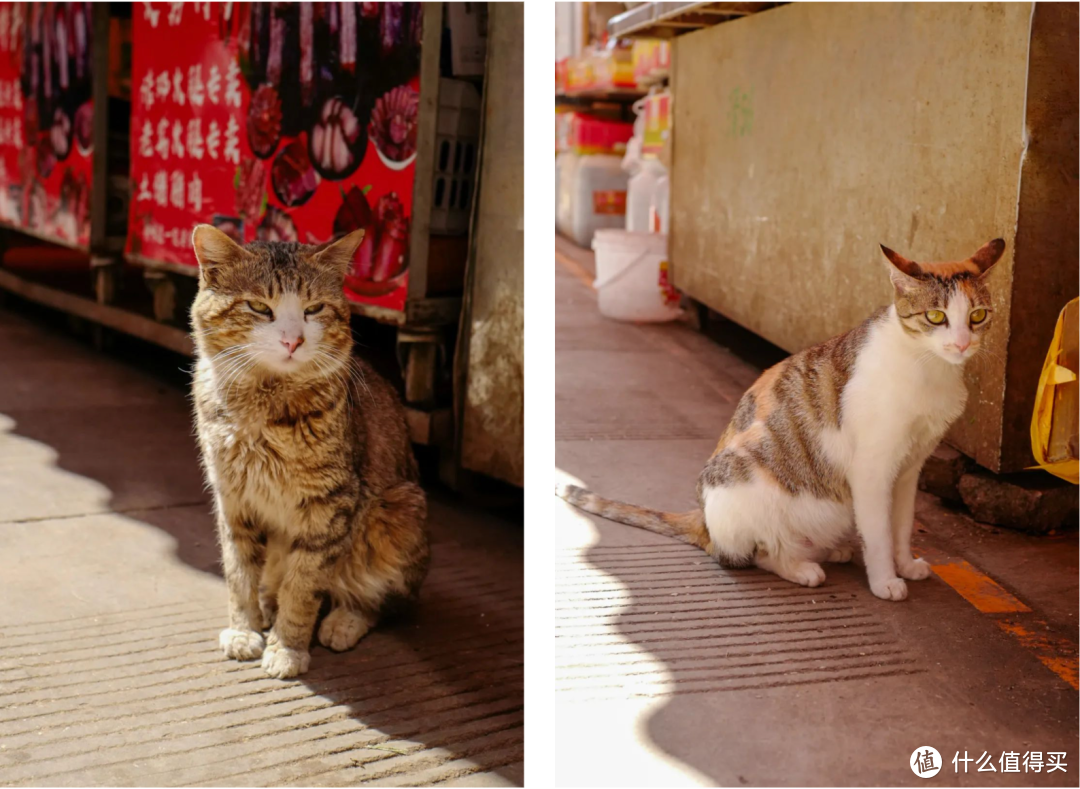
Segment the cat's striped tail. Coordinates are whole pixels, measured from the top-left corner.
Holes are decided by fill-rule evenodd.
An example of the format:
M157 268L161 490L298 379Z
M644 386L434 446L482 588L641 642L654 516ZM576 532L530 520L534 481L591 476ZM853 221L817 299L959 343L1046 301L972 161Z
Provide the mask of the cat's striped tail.
M587 512L615 521L679 540L710 552L711 541L705 525L703 512L699 509L683 513L670 513L624 503L602 497L588 490L575 485L560 484L555 487L557 495L571 504Z

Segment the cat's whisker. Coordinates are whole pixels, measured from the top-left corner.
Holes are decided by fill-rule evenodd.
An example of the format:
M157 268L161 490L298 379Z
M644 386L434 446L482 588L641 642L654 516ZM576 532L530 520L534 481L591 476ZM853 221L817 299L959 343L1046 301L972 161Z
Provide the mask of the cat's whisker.
M225 350L210 358L209 362L214 363L242 353L254 345L254 342L242 345L233 347Z
M233 356L219 363L212 368L215 380L222 382L226 381L239 366L252 355L248 353L241 353Z
M217 377L222 378L226 377L239 363L253 354L245 349L245 350L220 361L218 364L211 366L211 370L213 370Z
M362 370L358 362L350 355L348 362L350 369L350 377L352 377L352 372L355 372L355 379L365 390L374 404L374 398L369 387L368 387Z
M322 360L325 354L317 349L316 353L312 357L311 361L321 373L322 377L332 380L339 380L336 371ZM348 391L345 396L348 398Z
M249 342L230 346L224 349L210 358L211 361L222 356L235 351L251 347L255 344L253 342Z
M238 373L234 375L226 392L225 400L227 404L231 396L232 390L236 385L258 362L258 357L253 355L250 359L247 364L242 367Z
M233 388L239 379L256 364L258 360L258 356L252 353L230 359L230 365L222 383L221 387L225 392L224 400L227 406Z
M352 376L347 362L339 367L336 371L338 377L347 391L352 405L358 409L361 405L361 400L360 393L355 381Z
M345 387L349 402L359 407L359 391L356 387L356 382L348 369L353 362L351 355L344 360L330 353L326 344L320 342L316 347L316 352L313 359L327 376L331 376Z

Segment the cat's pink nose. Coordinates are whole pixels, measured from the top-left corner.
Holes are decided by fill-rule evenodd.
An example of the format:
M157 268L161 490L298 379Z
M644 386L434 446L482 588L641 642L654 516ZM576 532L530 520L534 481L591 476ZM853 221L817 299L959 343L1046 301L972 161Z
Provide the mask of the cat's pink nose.
M283 338L281 342L289 351L291 356L299 346L303 344L304 338L301 336L294 339L289 339Z
M955 343L955 346L960 353L962 353L970 347L971 341L967 339L967 341Z

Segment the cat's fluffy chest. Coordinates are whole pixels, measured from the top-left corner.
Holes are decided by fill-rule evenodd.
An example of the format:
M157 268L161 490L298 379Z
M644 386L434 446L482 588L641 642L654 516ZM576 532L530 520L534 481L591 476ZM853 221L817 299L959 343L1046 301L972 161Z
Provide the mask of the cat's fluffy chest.
M282 420L280 408L248 408L238 412L218 411L213 421L207 455L213 468L213 476L222 487L270 526L285 530L303 516L305 498L322 493L325 486L318 469L324 464L328 453L341 453L340 440L325 416L302 415L294 419Z
M935 358L912 354L897 333L897 327L890 322L876 326L859 356L852 379L844 395L844 413L850 416L841 430L851 451L858 444L878 443L880 450L901 457L900 467L922 458L940 442L952 424L963 412L967 397L962 368Z
M296 510L298 503L290 477L288 456L282 453L279 438L264 426L226 421L218 426L219 441L214 448L213 455L216 475L220 482L249 509L257 513L269 524L289 520L288 515Z

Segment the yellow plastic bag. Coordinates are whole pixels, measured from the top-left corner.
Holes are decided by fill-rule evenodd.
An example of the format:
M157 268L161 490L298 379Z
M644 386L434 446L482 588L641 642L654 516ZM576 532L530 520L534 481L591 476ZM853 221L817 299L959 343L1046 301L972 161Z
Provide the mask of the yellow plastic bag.
M1058 319L1052 342L1046 357L1036 393L1036 402L1031 424L1031 439L1032 451L1038 465L1031 468L1040 468L1074 484L1080 484L1080 464L1075 457L1056 461L1048 460L1053 422L1056 388L1077 381L1077 374L1060 363L1062 351L1062 339L1065 326L1066 314L1070 313L1072 320L1076 321L1076 306L1079 299L1073 299L1062 311ZM1069 406L1077 408L1074 399Z

